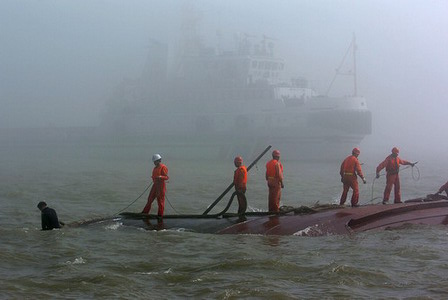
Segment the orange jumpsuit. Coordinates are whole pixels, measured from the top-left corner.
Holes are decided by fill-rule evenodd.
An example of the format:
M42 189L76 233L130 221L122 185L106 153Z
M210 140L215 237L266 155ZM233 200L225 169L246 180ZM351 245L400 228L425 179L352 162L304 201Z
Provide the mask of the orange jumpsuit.
M401 203L400 179L399 178L399 165L411 165L411 163L405 160L400 159L397 155L396 157L389 155L386 159L377 166L376 171L377 175L383 168L386 168L386 186L384 192L383 201L387 202L389 199L390 193L392 189L392 186L394 186L394 203Z
M438 193L442 193L444 190L447 195L448 197L448 181L442 186L441 186L438 192Z
M278 212L280 207L281 190L283 179L283 166L278 160L272 159L266 165L266 176L267 184L269 188L269 196L268 201L269 211Z
M143 213L147 214L151 211L151 206L155 198L157 198L158 208L158 216L163 216L164 210L165 199L166 187L165 181L169 179L168 174L168 168L164 164L160 163L159 165L154 167L152 174L153 185L150 191L148 198L147 203L142 212Z
M343 183L343 192L340 199L340 205L343 205L345 203L349 189L352 188L353 191L351 201L351 206L357 206L359 199L359 190L358 186L357 175L364 179L364 176L359 161L356 156L350 154L342 163L340 169L341 180Z
M247 180L247 170L246 166L240 166L235 170L234 174L234 178L233 182L237 193L238 204L239 202L238 214L240 215L244 214L247 208L247 201L245 196Z

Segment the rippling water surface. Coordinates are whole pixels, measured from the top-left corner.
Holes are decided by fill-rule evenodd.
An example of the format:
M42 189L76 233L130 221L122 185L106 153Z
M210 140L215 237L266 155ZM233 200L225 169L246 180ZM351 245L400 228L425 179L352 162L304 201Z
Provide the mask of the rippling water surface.
M67 223L113 215L134 201L146 187L152 167L151 154L159 151L145 145L67 144L21 146L0 145L0 240L0 298L70 298L75 299L110 298L211 298L224 299L247 298L444 298L448 297L448 228L444 226L406 226L397 230L370 232L349 236L329 236L316 238L245 235L222 236L181 231L150 231L122 225L119 221L105 222L86 227L73 227L46 232L40 231L40 213L36 207L37 202L43 200L56 209L61 220ZM168 154L163 161L169 166L170 178L167 195L166 213L202 213L231 182L234 168L232 162L218 159L202 161L171 159ZM282 204L294 206L333 203L338 201L341 190L338 172L339 164L290 162L285 158L285 186ZM432 194L447 178L447 166L419 159L420 179L408 169L401 172L403 199ZM264 180L265 156L250 173L248 196L249 206L251 210L267 210L267 191ZM361 186L361 204L377 203L384 187L384 179L373 182L375 158L363 165L369 184ZM126 210L140 212L145 203L146 194Z

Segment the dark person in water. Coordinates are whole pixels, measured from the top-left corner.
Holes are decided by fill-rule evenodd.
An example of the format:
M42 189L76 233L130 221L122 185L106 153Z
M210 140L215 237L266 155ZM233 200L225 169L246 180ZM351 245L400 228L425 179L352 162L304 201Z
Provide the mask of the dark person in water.
M65 223L59 222L56 211L53 209L47 206L47 205L44 201L40 201L37 206L41 212L41 222L42 230L51 230L55 228L61 228L61 225L65 225L63 224Z

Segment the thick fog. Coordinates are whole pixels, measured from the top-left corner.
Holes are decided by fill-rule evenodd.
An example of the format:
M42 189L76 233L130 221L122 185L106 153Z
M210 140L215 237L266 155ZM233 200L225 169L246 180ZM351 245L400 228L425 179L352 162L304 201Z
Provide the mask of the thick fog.
M180 1L52 0L1 0L0 5L0 128L43 127L97 126L100 121L99 117L107 100L119 84L126 78L136 79L142 74L151 40L155 40L168 45L172 57L179 42L182 10L192 5L200 14L200 33L205 43L225 49L234 46L233 37L237 34L273 37L276 41L275 52L289 63L288 73L308 78L315 88L324 93L332 78L355 33L358 48L357 55L358 94L365 96L373 117L372 134L363 140L361 147L386 153L395 144L410 153L426 152L443 153L448 145L446 115L448 88L448 1L338 1L332 0L316 1L230 0L184 2ZM344 93L340 87L345 83L335 81L334 93Z

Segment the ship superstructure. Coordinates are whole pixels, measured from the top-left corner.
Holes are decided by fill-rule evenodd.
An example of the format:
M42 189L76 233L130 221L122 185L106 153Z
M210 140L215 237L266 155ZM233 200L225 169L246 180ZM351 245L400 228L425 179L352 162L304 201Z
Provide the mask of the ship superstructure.
M249 153L269 143L280 149L291 159L314 158L339 159L371 132L371 115L364 98L356 95L341 97L330 97L317 94L308 84L307 80L300 77L285 79L286 61L274 55L274 41L264 35L259 43L253 44L248 35L238 36L235 51L225 51L204 46L199 38L190 32L183 44L183 48L176 60L174 71L168 72L168 46L152 40L147 63L140 79L125 83L119 88L104 117L103 128L108 128L111 134L140 137L161 141L169 148L169 141L176 145L197 144L203 146L209 144L219 148L219 154L232 155L236 153ZM352 49L356 47L353 41Z

